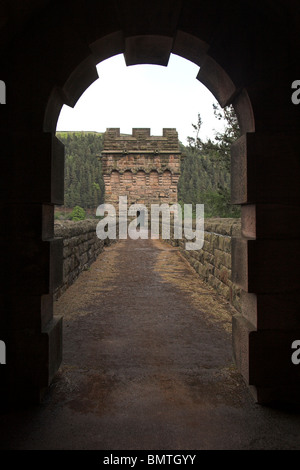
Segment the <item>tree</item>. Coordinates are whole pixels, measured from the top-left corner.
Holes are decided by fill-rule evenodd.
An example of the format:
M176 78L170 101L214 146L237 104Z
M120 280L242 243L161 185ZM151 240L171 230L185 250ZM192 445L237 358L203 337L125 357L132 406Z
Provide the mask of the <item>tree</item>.
M240 208L230 204L230 148L233 142L239 137L240 133L237 119L233 107L228 107L223 110L217 105L213 105L214 114L217 119L223 119L225 126L224 131L216 133L214 141L210 139L203 141L200 137L200 132L202 124L202 118L198 112L197 123L192 125L195 135L194 137L188 137L188 146L183 148L183 153L185 153L185 157L182 162L178 191L180 201L186 203L201 203L205 204L205 215L211 217L215 216L222 217L240 217Z
M79 206L75 206L71 214L71 220L76 221L84 220L85 218L85 213L84 209Z
M230 150L231 146L240 136L240 130L236 114L232 105L221 109L219 105L213 104L214 114L218 120L223 120L225 123L225 128L224 132L220 132L216 133L215 137L216 143L216 149L220 157L220 159L223 163L228 171L230 171Z

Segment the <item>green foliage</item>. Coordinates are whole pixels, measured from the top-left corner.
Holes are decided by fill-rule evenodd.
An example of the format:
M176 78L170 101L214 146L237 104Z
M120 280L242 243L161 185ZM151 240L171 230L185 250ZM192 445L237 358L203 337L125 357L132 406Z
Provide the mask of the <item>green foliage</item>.
M223 190L205 192L202 199L204 204L205 212L205 217L221 217L225 218L240 217L240 209L230 204L230 189L221 189Z
M56 211L54 215L54 219L57 220L61 219L61 218L63 215L63 213L59 211Z
M102 134L93 132L57 132L57 136L65 146L65 187L64 204L65 208L72 208L77 205L85 209L94 209L104 202L104 195L105 191L101 167L101 163L98 158L101 153L103 145L103 141Z
M84 220L85 218L85 211L82 207L78 206L75 206L70 216L71 220L76 221Z
M217 119L223 119L225 123L225 128L223 133L216 133L214 142L210 139L204 141L199 137L202 121L200 114L198 114L197 124L192 124L196 136L188 138L188 146L182 146L181 151L184 156L181 165L181 175L178 186L178 197L181 204L186 203L195 205L204 203L205 217L240 217L240 207L231 205L230 202L230 150L231 144L240 136L239 128L236 116L232 107L221 110L218 106L214 105L214 113Z

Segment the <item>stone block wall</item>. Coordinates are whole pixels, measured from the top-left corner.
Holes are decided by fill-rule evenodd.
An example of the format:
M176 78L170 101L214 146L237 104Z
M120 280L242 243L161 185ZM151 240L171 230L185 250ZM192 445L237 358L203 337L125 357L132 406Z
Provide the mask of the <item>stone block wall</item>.
M177 202L177 187L180 174L180 166L181 154L179 145L177 129L169 128L163 128L163 136L151 136L149 128L134 128L131 135L120 134L120 128L108 128L104 135L101 157L103 178L105 185L105 202L114 206L118 212L119 196L126 196L128 200L128 205L136 203L145 205L149 210L152 203L159 204L165 203L172 204Z
M71 285L74 283L82 271L86 270L95 261L97 257L103 250L105 245L109 244L114 240L100 240L96 234L96 228L98 220L90 219L75 222L71 221L55 221L54 228L55 238L63 238L63 282L56 290L54 294L54 299L58 299L67 289Z
M214 288L218 293L224 297L240 312L240 289L232 282L231 275L231 243L232 237L239 236L241 229L241 224L240 219L233 218L227 219L216 218L214 219L205 219L204 226L204 243L201 250L185 250L186 239L176 240L173 236L173 232L171 229L171 238L170 243L174 246L179 246L181 252L198 274L200 278Z

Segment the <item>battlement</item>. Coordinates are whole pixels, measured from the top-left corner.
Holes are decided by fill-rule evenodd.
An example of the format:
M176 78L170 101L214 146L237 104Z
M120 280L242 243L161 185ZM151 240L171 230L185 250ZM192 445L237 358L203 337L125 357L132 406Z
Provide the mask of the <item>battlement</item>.
M179 147L178 134L175 128L163 128L163 136L151 136L151 132L150 128L133 128L131 135L120 133L120 128L108 128L104 134L103 149L102 153L129 153L133 152L152 153L159 153L163 152L180 153Z

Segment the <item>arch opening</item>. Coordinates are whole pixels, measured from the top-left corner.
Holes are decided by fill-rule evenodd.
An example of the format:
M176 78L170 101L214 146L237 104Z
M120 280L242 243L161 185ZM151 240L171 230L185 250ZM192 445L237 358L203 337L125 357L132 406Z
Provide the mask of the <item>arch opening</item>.
M197 66L200 64L200 68L196 78L199 81L208 89L217 100L222 107L232 104L237 115L242 132L254 132L254 120L251 105L245 90L237 90L224 70L210 57L205 52L199 62L194 56L186 52L194 49L193 40L197 42L197 48L199 48L199 42L196 38L188 37L190 44L188 48L181 46L187 40L187 36L179 32L176 39L174 48L175 54L188 60L192 57ZM121 172L113 170L110 175L111 191L113 193L116 186L127 184L132 184L135 186L145 188L147 179L157 185L171 186L173 177L170 169L165 169L161 175L153 169L148 176L143 170L138 170L134 175L132 172L120 167ZM74 90L74 100L70 99L68 103L74 107L82 91L82 83L86 83L89 80L78 80L77 72L75 71L69 79L67 84L68 90ZM144 63L148 64L163 65L167 65L167 63L162 64L160 60L156 60L145 51L142 46L143 52L139 56L134 59L128 59L128 56L124 53L127 66L131 66ZM51 123L51 129L56 128L58 116L57 109L53 110L50 100L45 115L45 123ZM90 73L91 59L80 64L80 77L84 72L91 77ZM159 39L146 37L144 42L159 44ZM140 226L144 226L144 216L142 211L138 215ZM135 38L129 49L138 44L139 47L140 38ZM209 47L201 43L201 48L207 50ZM127 153L126 147L123 153ZM96 78L92 76L92 81Z
M244 291L244 311L234 324L234 348L236 360L248 384L254 385L259 392L257 398L259 402L269 401L271 397L296 400L300 388L295 376L295 369L287 366L289 340L300 322L296 312L298 287L289 259L293 259L296 232L287 215L296 214L295 201L299 199L297 176L298 165L295 152L298 140L295 129L296 110L284 90L296 70L290 60L288 42L283 36L275 58L271 45L276 36L268 35L258 7L246 5L257 28L250 28L239 9L226 16L231 26L217 31L206 6L203 15L193 14L185 1L169 18L162 9L159 24L150 24L141 10L139 26L128 15L124 15L124 28L112 20L106 28L94 25L87 32L84 18L92 18L88 6L82 15L68 21L68 29L63 33L62 26L67 17L65 9L56 23L56 12L32 33L27 29L13 40L12 53L5 55L9 73L4 78L6 83L11 79L9 89L10 107L3 107L4 114L15 117L16 129L4 143L8 156L8 174L12 175L13 181L3 179L5 200L21 206L29 228L22 242L16 237L21 249L19 259L13 257L16 277L10 280L9 289L22 292L26 314L20 318L23 338L26 344L28 327L34 329L44 363L36 366L40 374L38 380L27 370L33 389L45 388L57 368L60 354L60 326L51 319L51 293L59 278L59 269L54 266L60 252L59 243L52 239L51 221L53 204L62 204L63 187L62 172L63 148L54 136L58 117L63 103L74 105L83 91L96 79L95 65L100 61L119 53L125 54L127 64L147 62L165 66L171 53L193 60L200 68L198 77L212 92L222 106L233 104L239 120L242 136L232 149L234 180L232 196L234 204L242 204L242 237L234 242L232 274ZM36 39L38 32L41 45L52 42L55 47L65 38L65 48L57 58L58 47L47 49L48 62L34 53L30 59L27 51L36 50ZM23 87L19 87L13 72L16 63L25 71ZM279 56L283 67L269 87L269 74L276 69ZM26 242L34 245L38 257L27 259ZM203 41L196 37L202 27L191 19L196 17L203 27ZM11 310L20 317L20 306L16 300ZM233 30L244 38L235 46ZM280 254L276 261L281 270L274 269L273 252ZM118 1L118 6L108 7L103 17L107 19L109 8L123 10ZM288 168L282 165L282 154L287 154ZM11 216L11 234L16 224L16 216ZM279 230L274 224L274 213L281 222ZM74 33L74 24L79 24L82 34ZM28 261L32 269L32 276L27 279ZM278 363L278 370L270 362L270 356ZM8 256L3 264L12 270ZM30 104L34 107L35 113L27 114ZM23 361L18 365L21 378ZM281 318L288 304L288 314ZM28 353L29 363L32 358L31 348ZM100 30L106 33L98 40ZM36 178L36 171L40 176L40 185ZM263 354L269 346L270 355ZM227 14L224 8L218 15ZM264 375L263 368L271 372ZM33 72L35 64L39 73ZM283 335L285 348L281 347ZM281 31L288 31L284 24ZM36 85L36 94L31 92ZM209 45L211 36L215 40ZM281 24L278 17L275 24Z
M112 193L113 191L113 185L118 186L121 182L124 188L124 185L133 183L137 186L144 187L146 186L146 181L148 180L152 183L157 186L161 183L163 185L167 186L171 186L173 178L171 171L169 169L165 169L160 175L156 170L151 170L150 174L146 176L145 171L139 170L134 174L130 171L126 170L124 165L124 168L121 168L121 173L112 170L110 177ZM143 211L139 215L140 226L144 226L144 220ZM218 82L218 86L222 89L220 84L221 80L220 76L221 74L219 69ZM213 88L213 79L211 84L209 84L210 88L210 92ZM198 72L197 78L199 81L201 77ZM127 149L124 149L124 154L127 154ZM227 90L227 81L224 86ZM223 102L221 103L226 104L222 97ZM216 91L214 90L216 94L220 97ZM49 121L49 117L45 120ZM247 112L250 114L250 111Z

